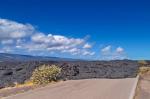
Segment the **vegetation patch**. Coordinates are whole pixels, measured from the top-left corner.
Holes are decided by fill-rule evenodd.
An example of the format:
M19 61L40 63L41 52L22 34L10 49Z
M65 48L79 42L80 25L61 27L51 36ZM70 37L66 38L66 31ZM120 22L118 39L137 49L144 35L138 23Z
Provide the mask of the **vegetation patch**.
M138 63L141 67L142 66L148 65L148 62L144 60L139 60Z
M150 67L147 61L143 60L139 60L141 61L138 61L139 65L140 65L138 73L139 74L141 75L146 74L150 72Z
M138 74L145 74L150 72L150 67L140 67L139 70Z
M55 65L50 65L52 66L48 65L43 65L33 71L31 78L31 80L33 83L34 84L42 85L43 84L47 84L53 81L57 81L60 73L61 73L61 68Z
M34 86L33 82L29 80L30 81L25 81L24 83L20 84L16 82L14 82L15 86L13 87L17 88L22 87Z

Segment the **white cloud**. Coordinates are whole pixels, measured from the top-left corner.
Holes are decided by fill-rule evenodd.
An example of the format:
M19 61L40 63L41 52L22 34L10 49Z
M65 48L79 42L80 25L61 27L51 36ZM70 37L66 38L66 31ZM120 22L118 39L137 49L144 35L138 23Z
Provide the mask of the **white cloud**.
M10 39L6 40L2 40L1 43L2 44L4 45L13 44L14 41Z
M21 46L16 46L16 48L20 49L21 48L23 47Z
M91 45L87 43L83 46L84 49L88 49L92 48L92 45Z
M60 35L54 35L50 34L46 35L42 33L37 33L39 34L36 34L31 37L32 43L33 44L28 44L27 47L29 50L38 50L42 49L50 51L59 51L65 53L72 53L70 54L76 53L77 55L77 51L83 49L80 46L84 44L85 40L84 39L76 38L70 38Z
M16 39L25 37L30 35L35 31L33 26L29 24L24 24L9 20L5 19L0 19L0 40L5 39Z
M13 52L13 49L11 47L7 46L5 47L4 47L0 49L0 53L4 53Z
M83 51L82 55L86 55L84 56L89 55L91 56L95 54L95 52L91 52L84 50L86 51Z
M76 48L71 48L73 49L67 50L65 51L68 52L72 54L72 55L76 55L80 54L80 49Z
M64 36L60 35L54 35L50 34L46 35L42 33L39 33L32 36L32 41L35 43L44 43L51 47L52 45L52 47L57 46L68 46L72 47L80 45L84 43L84 39L82 39L76 38L78 39L72 38L68 38Z
M120 60L128 58L127 57L125 52L123 48L121 47L117 47L114 51L110 45L108 46L107 46L101 49L101 55L102 59L107 60L118 60L119 59Z
M111 46L109 46L111 45L107 46L100 50L103 52L107 52L111 50Z
M46 54L47 52L52 53L50 52L64 53L68 53L72 55L94 55L94 52L86 51L87 48L89 50L93 47L87 42L87 38L78 38L68 37L61 35L56 35L44 33L36 30L35 27L29 24L24 24L13 21L6 19L0 19L0 45L1 49L8 51L8 48L15 51L16 49L19 50L24 50L24 52L28 52L33 53L37 52L38 53L44 53Z
M121 47L118 47L116 50L117 53L121 53L125 50Z
M68 52L72 54L73 55L78 55L91 56L95 54L95 52L91 52L84 49L72 48L73 49L63 50L62 53L68 53Z
M110 54L111 48L112 48L111 45L109 45L101 49L101 54L104 55Z

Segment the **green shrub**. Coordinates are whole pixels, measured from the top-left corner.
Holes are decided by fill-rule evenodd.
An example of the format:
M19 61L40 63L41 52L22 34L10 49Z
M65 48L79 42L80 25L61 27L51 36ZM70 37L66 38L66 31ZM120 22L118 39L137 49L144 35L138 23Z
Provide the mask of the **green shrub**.
M53 81L57 81L58 79L58 75L60 74L61 70L60 68L54 65L48 66L50 65L45 66L47 65L43 65L33 71L31 78L32 82L35 84L41 85L42 84L47 84Z

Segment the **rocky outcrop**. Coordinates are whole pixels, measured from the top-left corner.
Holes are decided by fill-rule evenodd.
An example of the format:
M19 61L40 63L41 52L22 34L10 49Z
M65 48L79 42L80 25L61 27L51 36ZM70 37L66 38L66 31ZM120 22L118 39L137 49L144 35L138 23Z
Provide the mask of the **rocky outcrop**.
M81 79L98 78L111 78L109 79L124 78L135 77L137 74L138 67L139 67L136 61L133 61L126 60L122 61L103 61L97 62L99 61L91 62L71 62L63 64L61 66L64 74L62 74L63 76L63 78L70 79Z
M23 83L24 81L29 79L31 75L33 70L37 67L43 64L55 64L62 68L62 72L60 76L62 80L63 79L80 79L99 78L112 78L110 79L120 78L135 77L137 74L138 67L139 67L137 62L136 61L124 60L122 61L71 61L67 62L63 61L55 62L57 61L35 61L17 62L19 61L12 62L6 61L8 62L0 62L0 86L1 88L7 86L13 86L15 82L19 83Z

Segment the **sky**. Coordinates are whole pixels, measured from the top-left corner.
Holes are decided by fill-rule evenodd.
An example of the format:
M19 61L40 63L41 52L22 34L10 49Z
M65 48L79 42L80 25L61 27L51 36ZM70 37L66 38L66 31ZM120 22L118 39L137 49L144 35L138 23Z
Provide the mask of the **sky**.
M0 53L8 53L23 54L39 56L51 56L73 58L89 59L100 60L125 59L150 59L150 9L150 1L142 0L1 0L0 3Z

